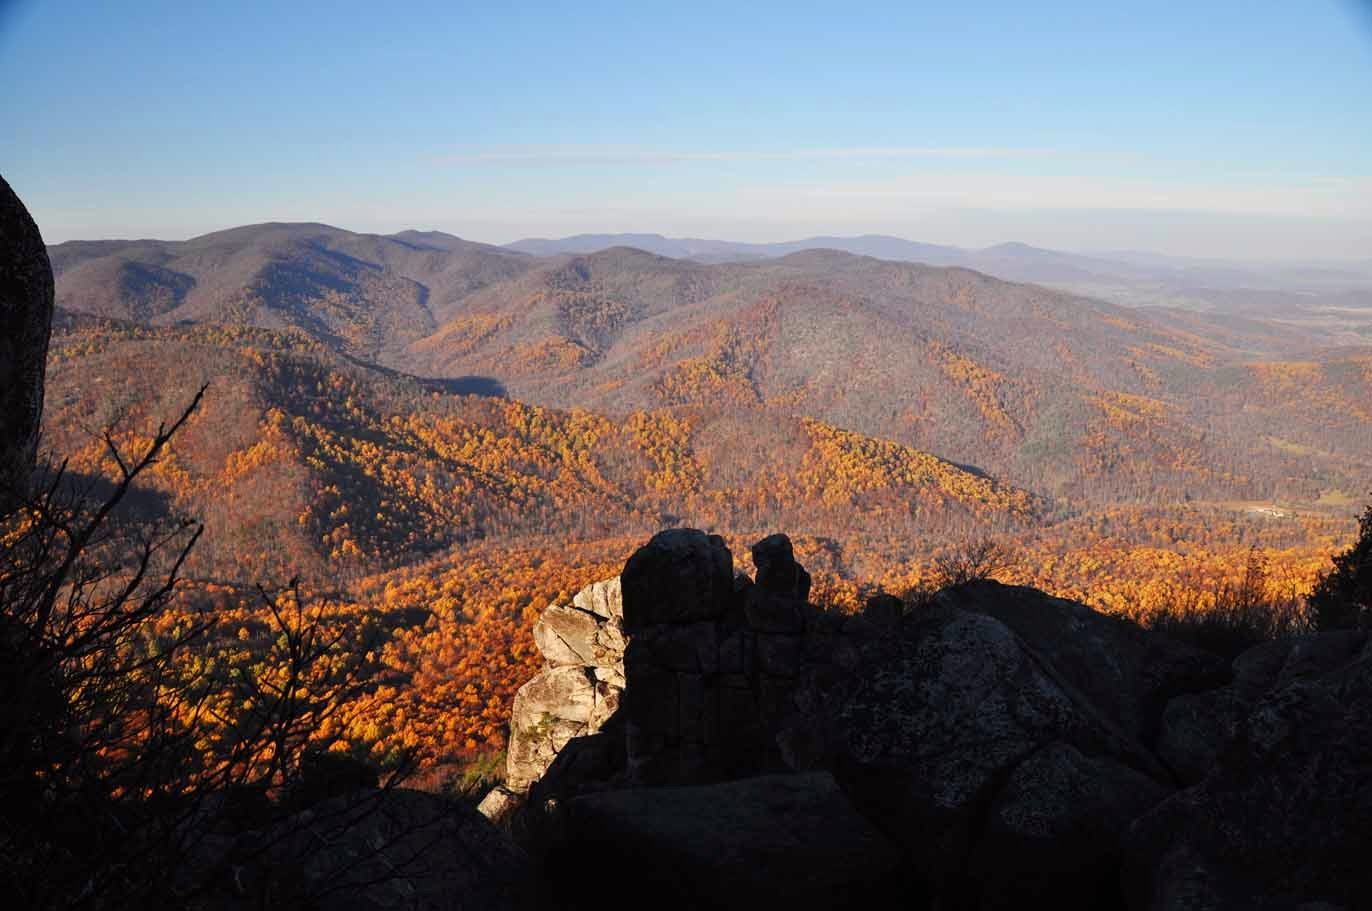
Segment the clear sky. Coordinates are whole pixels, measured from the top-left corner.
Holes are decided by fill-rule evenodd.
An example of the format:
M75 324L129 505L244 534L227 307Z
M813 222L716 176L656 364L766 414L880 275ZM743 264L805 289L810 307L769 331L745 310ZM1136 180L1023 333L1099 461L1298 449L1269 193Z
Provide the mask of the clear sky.
M1068 249L1130 248L1245 258L1372 258L1372 11L1367 0L854 2L604 3L107 0L0 0L0 171L24 198L49 239L143 236L178 238L238 224L274 220L322 221L357 230L441 229L486 242L583 232L639 231L760 241L827 233L891 233L918 240L974 246L1012 240Z

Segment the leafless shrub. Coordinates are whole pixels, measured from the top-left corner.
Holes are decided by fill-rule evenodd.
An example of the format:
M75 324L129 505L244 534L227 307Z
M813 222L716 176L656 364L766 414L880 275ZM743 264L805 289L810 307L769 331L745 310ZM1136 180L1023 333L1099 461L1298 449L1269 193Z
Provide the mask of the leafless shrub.
M934 587L941 588L966 584L970 582L996 579L1013 569L1019 560L1017 554L1004 544L989 538L980 538L966 542L951 552L937 557L934 564Z
M133 489L200 406L204 387L173 423L161 426L141 453L130 456L104 437L117 477L103 495L76 483L60 465L34 493L0 515L0 882L8 901L25 908L193 907L223 882L226 867L272 856L297 835L301 798L332 796L320 770L339 774L338 764L311 762L312 736L353 691L355 666L335 659L338 633L328 631L296 586L261 595L272 620L272 646L263 654L227 661L212 646L213 615L159 625L177 593L182 567L202 532L195 521L124 516ZM384 785L349 803L337 820L312 816L310 829L354 823L408 771L403 763ZM247 827L271 833L230 857L231 834ZM354 768L342 783L353 787L360 779Z
M1243 574L1237 579L1224 578L1209 582L1198 580L1194 584L1175 586L1169 607L1141 619L1145 625L1219 654L1232 657L1261 642L1304 633L1312 629L1310 611L1295 584L1274 579L1263 555L1255 547L1250 550Z

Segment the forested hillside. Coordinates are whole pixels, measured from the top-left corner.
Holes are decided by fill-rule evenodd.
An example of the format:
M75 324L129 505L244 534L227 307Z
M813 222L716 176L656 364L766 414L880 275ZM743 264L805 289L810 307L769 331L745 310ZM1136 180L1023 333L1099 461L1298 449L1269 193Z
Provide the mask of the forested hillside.
M160 622L165 633L210 614L226 662L249 660L270 628L256 585L279 586L295 575L343 630L352 657L373 670L329 730L383 763L414 750L435 782L503 745L510 698L539 662L529 632L538 611L617 569L625 553L656 528L684 524L716 529L742 554L748 542L782 526L794 532L798 553L816 575L814 598L838 610L856 609L872 591L918 592L940 576L940 564L979 538L993 538L1011 555L1000 574L1145 620L1184 604L1203 610L1259 564L1265 596L1294 604L1351 531L1350 508L1334 485L1308 487L1309 500L1258 513L1210 464L1200 441L1188 453L1193 496L1143 498L1125 490L1077 497L1030 490L904 444L807 416L803 397L786 406L754 394L751 376L719 361L683 356L644 388L644 408L558 409L491 394L465 394L466 384L417 377L361 360L302 327L262 328L230 320L161 325L66 314L58 322L50 356L44 448L65 458L76 483L97 485L118 476L109 445L133 452L204 383L210 384L200 410L172 441L130 509L147 514L200 516L207 530L188 562L177 611ZM1179 446L1163 433L1168 411L1155 399L1098 391L1100 446L1117 460L1112 474L1082 450L1073 466L1103 480L1146 471L1154 450L1120 446ZM1001 377L931 341L923 371L960 381L964 403L947 403L944 421L986 428L965 438L984 444L1014 436L1024 402L995 397ZM1284 378L1307 362L1228 368L1268 378L1250 389L1254 405L1275 412L1296 406ZM1347 403L1336 396L1363 354L1349 351L1325 366L1323 414L1304 402L1305 419L1333 421ZM730 350L746 358L744 335L714 328ZM777 332L767 337L776 352L801 344ZM1298 433L1288 430L1272 447L1299 448ZM1065 471L1044 455L1044 471ZM873 401L887 384L873 379Z
M1036 494L1077 503L1277 500L1312 503L1326 496L1355 495L1372 468L1372 436L1362 403L1372 363L1368 348L1321 348L1326 336L1287 323L1181 311L1127 309L1031 285L1010 284L975 272L812 250L770 260L716 265L670 259L626 248L542 259L437 234L359 235L317 224L244 227L184 242L68 243L53 249L61 307L150 325L205 324L299 330L328 351L418 376L448 379L450 389L502 393L534 405L586 409L618 420L633 412L696 406L715 414L762 411L781 420L802 417L899 443L1004 479Z

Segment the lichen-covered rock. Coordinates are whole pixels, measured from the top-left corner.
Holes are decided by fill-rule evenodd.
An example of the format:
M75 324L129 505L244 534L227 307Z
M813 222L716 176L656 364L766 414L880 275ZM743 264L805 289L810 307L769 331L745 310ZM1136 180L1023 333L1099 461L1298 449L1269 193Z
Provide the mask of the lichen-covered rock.
M1233 681L1227 685L1207 692L1183 694L1169 701L1164 712L1156 745L1156 752L1184 784L1194 784L1202 780L1258 701L1270 692L1298 681L1318 677L1355 660L1369 639L1365 631L1340 631L1314 634L1261 644L1241 654L1233 662Z
M1367 862L1366 846L1372 843L1372 647L1365 644L1350 656L1355 637L1308 637L1264 653L1264 659L1285 650L1286 657L1273 675L1274 661L1261 661L1274 687L1254 704L1201 782L1174 795L1134 823L1126 842L1126 894L1132 909L1205 911L1292 908L1304 903L1325 902L1350 908L1364 906L1372 890L1372 867Z
M1104 615L1083 604L1050 596L1034 589L983 581L948 589L936 596L937 603L993 617L1012 630L1064 686L1072 689L1131 738L1150 747L1155 738L1165 706L1178 695L1215 689L1229 681L1230 671L1223 659L1116 617Z
M1191 785L1203 779L1213 765L1219 753L1232 739L1251 706L1251 702L1238 696L1230 686L1207 692L1181 695L1171 700L1165 710L1155 748L1158 756L1173 772L1182 784Z
M1117 907L1119 903L1119 868L1122 836L1134 820L1172 793L1169 787L1107 757L1087 757L1070 745L1053 742L1017 764L991 806L982 834L973 851L970 881L962 885L965 892L976 894L979 908L1022 908L1026 896L1033 896L1037 906L1060 909Z
M54 303L54 284L51 266L41 234L27 210L5 180L0 177L0 508L25 492L34 461L43 406L44 376Z
M1106 760L1162 783L1168 776L1153 758L1068 686L1003 623L985 614L943 606L925 609L903 626L897 646L888 658L863 669L861 683L834 720L832 764L855 805L905 846L911 865L937 894L957 894L988 808L1019 765L1055 742L1069 746L1086 758Z
M625 631L632 634L640 628L660 624L672 624L719 618L727 609L734 589L732 557L722 538L693 529L678 528L660 532L632 555L626 563L621 578Z

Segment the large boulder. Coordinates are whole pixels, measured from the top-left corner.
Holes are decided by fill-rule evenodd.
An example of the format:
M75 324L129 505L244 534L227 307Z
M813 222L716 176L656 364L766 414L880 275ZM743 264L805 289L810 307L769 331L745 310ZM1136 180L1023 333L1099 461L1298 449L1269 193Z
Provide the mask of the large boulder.
M43 407L44 375L54 303L54 277L42 236L27 210L5 180L0 177L0 509L25 492L34 462Z
M863 669L861 682L834 719L829 761L857 807L904 847L913 872L946 901L975 904L983 885L969 874L978 858L1004 856L1006 844L1022 843L1047 856L1094 838L1091 857L1112 856L1124 821L1168 793L1168 772L1124 730L1113 724L1003 622L986 614L942 604L908 617L888 655ZM1033 782L1054 784L1041 794L1031 793ZM992 824L994 806L1005 820L998 831ZM1013 891L1015 871L1010 870L1007 888ZM1075 875L1061 870L1058 879ZM1030 816L1043 821L1031 827Z
M1364 907L1372 889L1372 865L1367 864L1367 846L1372 844L1372 646L1365 643L1351 656L1347 649L1358 640L1352 636L1312 637L1266 647L1251 660L1244 686L1271 685L1236 724L1234 734L1199 783L1171 797L1134 823L1126 843L1125 883L1131 909L1214 911L1290 908L1317 902L1348 908Z
M644 908L794 909L881 906L902 900L898 887L903 880L899 851L855 811L827 773L757 777L710 785L630 789L586 795L569 801L563 813L561 842L547 855L554 865L549 878L566 890L565 906L595 908ZM614 864L605 877L608 888L589 888L588 873L608 864Z
M1190 785L1202 780L1258 701L1275 690L1295 682L1323 675L1356 659L1368 640L1365 632L1343 631L1320 633L1265 643L1245 651L1234 660L1231 684L1204 692L1183 694L1171 700L1165 708L1156 745L1156 753L1171 768L1181 782Z
M661 531L632 555L626 563L621 577L625 631L632 633L647 626L715 619L728 609L734 586L732 556L722 538L693 529L678 528Z
M1054 741L1015 766L1003 788L995 796L969 864L971 876L963 888L981 909L1022 908L1030 895L1038 906L1057 909L1120 907L1119 874L1121 858L1120 836L1137 817L1170 795L1170 788L1109 757L1087 757L1070 745Z
M1007 626L1063 686L1071 688L1137 742L1152 746L1167 702L1181 694L1208 691L1227 683L1231 674L1225 660L1120 618L1104 615L1081 603L1054 597L1032 588L1002 585L993 581L979 581L945 590L936 597L937 603L990 616Z

